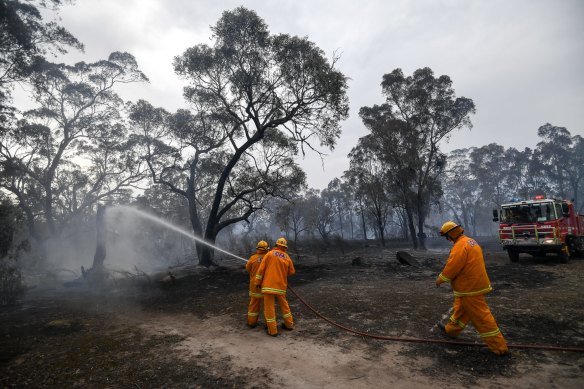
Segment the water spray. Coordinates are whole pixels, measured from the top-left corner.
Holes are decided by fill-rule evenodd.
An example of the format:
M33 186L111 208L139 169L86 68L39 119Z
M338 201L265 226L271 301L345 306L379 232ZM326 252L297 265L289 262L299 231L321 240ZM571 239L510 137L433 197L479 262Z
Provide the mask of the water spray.
M132 207L126 206L116 206L111 208L112 210L125 211L130 212L141 217L155 222L164 226L169 229L179 233L189 238L223 253L245 262L249 261L244 258L234 254L208 242L201 238L196 236L189 232L163 219L148 213Z

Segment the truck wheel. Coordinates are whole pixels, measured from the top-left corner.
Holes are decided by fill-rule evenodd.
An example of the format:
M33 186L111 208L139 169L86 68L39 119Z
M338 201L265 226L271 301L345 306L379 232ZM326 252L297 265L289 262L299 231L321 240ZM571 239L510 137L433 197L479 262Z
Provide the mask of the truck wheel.
M511 262L518 262L519 260L519 252L512 250L508 250L508 255Z
M576 250L576 254L580 259L584 259L584 237L580 237L577 242L578 244L578 249Z
M566 238L566 242L571 255L570 257L573 258L584 258L584 237L582 237L570 236L572 237Z
M576 237L568 236L566 238L566 245L569 251L572 255L573 256L577 256L578 254L578 247L579 243Z

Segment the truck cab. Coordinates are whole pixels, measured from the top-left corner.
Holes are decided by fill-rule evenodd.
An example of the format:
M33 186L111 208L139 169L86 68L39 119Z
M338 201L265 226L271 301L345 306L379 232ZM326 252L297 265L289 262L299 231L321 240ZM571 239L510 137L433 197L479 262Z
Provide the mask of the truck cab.
M518 262L520 253L526 253L545 256L549 253L556 254L562 263L566 263L571 256L584 254L584 215L577 215L571 201L546 198L542 196L536 196L533 200L520 200L514 199L509 203L501 205L499 209L493 210L493 221L499 221L498 236L503 247L508 253L511 262Z

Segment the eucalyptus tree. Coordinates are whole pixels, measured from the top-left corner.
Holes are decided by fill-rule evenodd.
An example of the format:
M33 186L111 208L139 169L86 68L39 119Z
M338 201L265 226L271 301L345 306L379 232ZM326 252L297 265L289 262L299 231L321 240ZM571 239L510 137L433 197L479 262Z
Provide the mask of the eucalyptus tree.
M57 235L75 217L87 211L99 200L120 194L143 178L142 163L129 147L127 140L127 131L120 114L123 109L123 101L114 90L117 84L146 81L146 77L139 69L133 56L126 53L114 52L107 59L92 63L81 62L71 66L63 64L55 65L46 62L31 75L32 95L37 107L27 112L14 128L7 129L0 134L0 156L3 169L0 175L0 185L14 195L26 217L31 236L38 240Z
M381 160L376 152L378 144L376 139L373 135L368 135L359 139L358 144L351 151L349 155L350 165L349 169L344 173L348 180L354 187L358 197L362 200L362 206L369 220L372 220L376 230L376 234L380 239L383 246L385 246L385 229L392 213L394 201L392 195L390 172L389 167ZM364 224L363 228L366 229L366 224L364 219Z
M314 212L314 210L307 206L307 202L303 195L288 201L283 201L277 209L275 213L275 221L279 228L287 234L285 235L291 236L294 243L294 247L298 248L298 241L301 235L309 231L309 222L311 218L310 213Z
M330 242L330 238L334 230L333 226L334 222L334 212L329 203L323 198L318 190L312 189L306 193L304 204L306 208L305 222L309 231L316 236L317 233L327 246Z
M133 141L140 145L140 152L148 167L151 181L183 199L191 228L197 236L206 238L209 243L214 243L218 233L222 230L239 222L246 221L256 212L263 209L271 197L290 198L305 186L305 175L292 158L298 152L296 144L278 132L270 132L243 153L225 181L220 206L215 217L211 218L211 200L216 194L217 187L230 160L232 143L229 136L224 133L224 123L210 114L200 113L196 115L186 110L181 110L171 114L144 101L140 101L130 107L130 117L134 131ZM196 243L200 263L208 266L212 264L212 253L205 244ZM211 223L213 227L211 235L205 235L205 226Z
M443 203L453 215L455 221L466 229L472 232L473 236L477 234L477 216L479 216L479 210L484 207L484 200L480 193L478 181L470 166L471 162L470 157L473 148L468 149L460 149L454 150L447 155L447 165L443 180Z
M470 168L477 180L477 188L481 196L491 207L500 205L509 200L510 193L507 181L510 165L507 160L504 146L494 143L485 146L473 148L470 154Z
M354 188L342 177L340 178L335 178L329 182L326 189L322 191L322 196L327 197L336 215L339 227L339 231L342 239L344 239L350 236L351 240L355 238L354 211L355 207L354 198ZM348 223L349 236L345 233L345 228Z
M46 9L51 6L56 11L63 2L59 0L35 1L1 0L0 5L0 115L9 115L14 113L14 109L11 105L11 93L15 82L25 81L32 74L33 70L43 62L43 58L50 54L66 54L68 47L83 50L83 45L69 32L55 22L47 22L43 20L43 16L39 8ZM0 122L2 126L6 123L6 116Z
M412 76L405 77L401 69L396 69L384 75L381 85L386 101L382 106L366 107L361 109L360 114L365 124L382 143L380 158L389 160L391 166L397 166L400 174L392 183L396 186L400 197L406 204L411 201L417 217L419 243L421 247L425 248L424 224L433 200L441 194L439 178L445 165L445 156L440 150L440 145L454 130L471 126L470 115L476 111L472 100L464 97L455 97L451 79L445 75L435 78L432 70L426 67L415 71ZM413 234L414 246L418 245Z
M537 148L541 154L544 168L549 178L554 184L554 188L557 195L562 198L566 198L567 194L567 184L566 169L569 165L569 161L571 156L569 152L572 142L571 135L567 129L563 127L557 127L548 123L538 128L538 136L543 139L538 143Z
M353 241L356 237L356 234L358 230L358 226L357 203L355 200L355 191L348 181L343 178L342 176L341 181L340 189L343 193L342 200L348 217L347 218L349 223L350 231L350 236Z
M390 112L392 108L385 104L380 106L366 107L361 108L360 115L366 127L372 132L368 135L360 139L359 151L370 160L375 160L384 167L379 174L384 176L383 185L389 193L388 200L405 214L406 223L414 248L418 248L419 242L415 227L415 216L416 212L415 201L416 196L415 187L416 172L421 165L421 161L418 157L419 139L418 134L410 129L404 121L392 118ZM357 158L356 167L361 163Z
M319 146L333 148L340 134L339 122L348 116L347 79L335 68L337 57L327 61L321 49L307 39L283 34L271 35L265 22L253 11L240 7L230 11L226 11L212 29L213 45L199 44L188 49L174 60L175 71L188 82L183 93L193 112L180 111L182 123L169 124L165 137L147 140L151 145L146 155L154 181L167 186L169 190L187 198L194 232L212 244L223 228L246 219L261 207L265 199L272 196L289 196L303 186L304 176L292 159L301 151L312 149L319 153ZM205 246L199 246L199 262L207 266L212 264L213 250Z
M541 166L546 173L551 184L555 195L564 199L569 198L573 198L577 206L581 195L581 188L584 183L584 140L580 135L573 136L566 128L554 126L548 123L538 128L538 136L543 139L537 144L536 149L540 156Z
M347 192L349 195L349 201L352 207L351 212L355 213L356 224L355 228L356 232L361 232L363 241L368 239L367 231L366 210L364 195L358 190L357 183L358 174L355 169L348 168L350 169L346 171L342 174L343 186L348 188ZM353 234L351 238L356 238Z
M509 165L507 173L505 177L501 177L507 184L509 193L515 197L520 197L527 198L532 195L533 190L530 186L531 181L529 177L531 173L533 152L530 148L526 148L522 151L514 148L505 149L505 159Z

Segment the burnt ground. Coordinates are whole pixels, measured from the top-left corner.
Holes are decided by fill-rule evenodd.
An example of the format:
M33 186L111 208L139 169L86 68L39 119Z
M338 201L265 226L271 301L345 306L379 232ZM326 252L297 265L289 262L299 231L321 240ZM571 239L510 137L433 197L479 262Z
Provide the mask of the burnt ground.
M246 328L247 276L241 263L226 260L212 270L196 267L173 269L174 282L164 282L156 276L119 280L100 291L84 285L32 290L20 306L0 309L0 387L186 388L321 387L469 387L584 387L584 352L514 349L505 357L494 356L483 347L383 341L352 335L319 319L290 293L288 297L296 323L296 329L275 338L267 337L261 325L252 330ZM331 252L296 259L297 275L290 279L290 286L323 315L347 327L378 335L443 339L434 326L452 305L450 286L435 287L434 282L448 254L447 250L413 251L412 267L396 261L396 250L364 247L343 254ZM510 263L503 251L485 250L487 268L495 291L489 295L488 302L508 342L517 345L540 345L584 348L584 260L573 260L567 264L559 264L555 258L522 258L521 263ZM480 338L470 325L460 339L480 343Z

